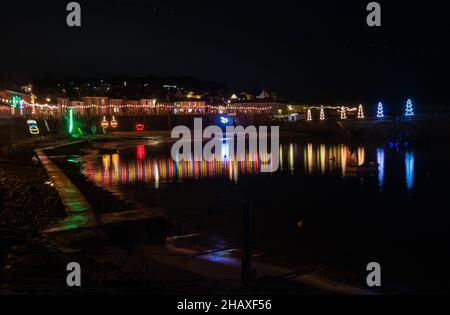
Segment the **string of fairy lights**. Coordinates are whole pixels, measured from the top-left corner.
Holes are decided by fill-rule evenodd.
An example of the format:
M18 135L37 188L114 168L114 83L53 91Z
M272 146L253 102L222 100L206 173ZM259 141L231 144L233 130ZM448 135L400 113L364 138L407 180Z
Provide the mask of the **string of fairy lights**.
M259 106L239 105L235 104L219 105L206 104L205 102L186 102L164 103L158 103L153 99L150 103L142 104L107 104L103 105L95 104L86 105L81 103L68 105L62 103L61 108L65 113L69 110L90 110L95 109L103 111L107 111L111 108L115 113L125 109L150 109L182 111L186 110L191 111L205 110L214 111L221 113L228 111L271 112L273 108L273 105ZM319 120L322 121L326 120L326 111L337 111L340 115L341 120L347 119L347 113L356 112L357 119L365 119L364 109L362 103L357 106L342 105L334 106L327 106L323 105L313 106L303 106L303 109L306 109L306 121L313 121L312 110L319 110ZM22 109L27 107L33 109L33 113L36 108L39 109L57 110L59 105L31 103L15 95L10 99L0 98L0 109L4 110L9 108L15 109L17 108ZM407 99L404 116L409 117L414 116L413 105L411 99ZM376 118L385 118L384 110L382 102L378 102L377 109ZM288 112L292 112L292 106L288 105ZM278 111L281 112L280 108Z
M56 109L59 107L56 105L44 104L34 103L30 103L18 97L13 97L12 99L8 99L0 98L0 102L4 104L5 105L13 107L13 108L18 107L20 108L29 107L45 108L52 109Z
M117 108L115 109L134 108L148 108L152 109L161 108L166 109L183 108L202 109L225 110L244 110L265 111L272 110L272 106L237 106L211 105L207 104L199 105L191 104L193 105L183 104L153 104L137 105L133 104L111 105L98 105L93 104L89 105L62 105L63 109L71 108L76 109L90 109L94 108L101 109Z

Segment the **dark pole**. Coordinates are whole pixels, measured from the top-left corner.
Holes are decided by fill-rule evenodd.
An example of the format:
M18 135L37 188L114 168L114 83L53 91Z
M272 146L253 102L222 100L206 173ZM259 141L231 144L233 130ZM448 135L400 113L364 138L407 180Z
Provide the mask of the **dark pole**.
M243 228L241 265L241 280L242 284L246 284L254 280L254 279L251 261L252 255L251 237L252 231L251 221L252 215L252 202L243 197L242 201L243 219Z

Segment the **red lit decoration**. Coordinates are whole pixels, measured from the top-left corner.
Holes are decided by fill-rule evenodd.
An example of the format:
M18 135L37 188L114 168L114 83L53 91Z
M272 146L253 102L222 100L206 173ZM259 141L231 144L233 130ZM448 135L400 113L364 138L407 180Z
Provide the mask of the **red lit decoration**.
M118 123L114 116L113 116L111 121L110 124L112 128L116 128L118 127Z
M136 123L135 126L136 131L143 131L145 128L144 124L142 123Z
M140 160L144 160L145 158L145 146L143 145L137 145L137 159Z
M105 129L108 128L109 124L108 121L107 121L105 116L103 116L103 119L101 123L101 127Z

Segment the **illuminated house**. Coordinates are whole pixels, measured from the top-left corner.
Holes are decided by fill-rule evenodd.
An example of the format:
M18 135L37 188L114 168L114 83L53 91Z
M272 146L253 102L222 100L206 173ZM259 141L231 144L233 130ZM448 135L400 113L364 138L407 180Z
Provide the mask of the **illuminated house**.
M11 116L11 109L9 105L6 101L7 101L7 96L6 91L2 90L0 90L0 117Z
M79 117L81 116L85 116L87 114L88 110L85 106L84 102L79 100L77 101L75 100L70 102L69 104L72 109L73 107L73 114Z
M122 115L132 116L135 115L141 115L144 113L141 111L141 107L139 103L139 100L124 100L124 104L122 106Z
M73 108L73 113L77 116L103 116L112 115L116 116L135 115L141 115L156 114L156 99L146 99L134 100L118 99L103 97L85 97L80 100L70 100L67 98L58 98L58 103L57 107L60 108L62 113L66 113L69 108Z
M147 114L155 114L156 112L156 100L154 99L140 99L139 102L140 109L140 113Z
M271 97L271 96L268 92L267 93L264 89L256 98L260 100L270 99Z
M156 106L156 99L141 99L137 100L117 99L109 99L109 108L108 113L111 115L121 116L122 115L146 115L153 114L157 113Z
M246 92L241 92L240 95L240 99L250 101L254 99L254 96L253 95Z
M189 99L198 99L196 100L202 99L203 95L194 93L195 92L191 91L187 93L186 97Z
M253 100L251 95L246 93L240 93L246 98L239 98L238 100L231 102L227 107L228 112L232 112L246 114L278 114L282 113L287 112L288 104L278 100L275 93L270 94L264 90L256 97L256 100Z
M161 102L157 101L159 102L156 105L156 114L166 114L173 113L174 107L174 103L172 102Z
M109 99L109 107L110 113L116 115L116 116L123 115L124 113L123 109L124 101L123 99Z
M174 113L179 114L186 114L205 113L206 111L207 105L205 100L198 100L194 101L190 100L184 100L182 101L176 101L174 104Z
M87 96L82 98L85 106L87 110L86 114L90 116L98 116L107 114L109 105L108 101L108 97Z

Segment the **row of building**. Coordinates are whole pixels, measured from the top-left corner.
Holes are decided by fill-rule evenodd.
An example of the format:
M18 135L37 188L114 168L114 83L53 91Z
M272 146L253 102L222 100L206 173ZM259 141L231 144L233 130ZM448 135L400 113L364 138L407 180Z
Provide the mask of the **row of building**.
M250 99L233 95L229 100L221 102L213 102L208 99L193 97L187 97L173 101L169 101L153 99L140 99L136 100L124 99L118 99L101 96L87 96L76 100L72 100L68 98L57 98L54 100L48 98L43 101L38 102L36 96L32 93L19 92L7 90L0 90L0 116L18 116L31 117L35 116L52 117L63 117L71 108L76 116L95 116L110 115L121 116L178 114L176 115L193 114L220 113L240 113L252 115L257 114L280 114L286 112L292 107L286 103L279 101L264 91L255 99Z

